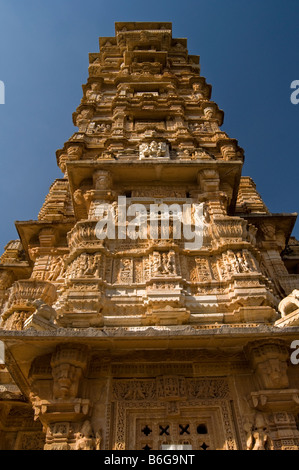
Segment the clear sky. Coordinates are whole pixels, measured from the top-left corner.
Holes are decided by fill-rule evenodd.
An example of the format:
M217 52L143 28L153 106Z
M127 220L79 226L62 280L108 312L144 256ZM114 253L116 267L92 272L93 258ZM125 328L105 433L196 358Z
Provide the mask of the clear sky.
M171 21L173 25L173 37L187 37L189 53L200 55L201 73L212 86L212 98L225 113L223 128L245 151L244 175L252 177L265 202L273 213L284 212L288 213L299 212L299 157L298 153L299 127L299 106L291 103L291 82L299 79L299 0L294 0L125 0L0 0L0 80L5 83L5 104L0 105L0 254L8 241L18 237L14 221L36 219L53 179L63 176L57 166L55 153L76 130L72 122L72 116L82 97L82 84L86 83L88 75L88 52L98 52L98 37L115 35L115 21ZM299 221L293 233L299 239Z

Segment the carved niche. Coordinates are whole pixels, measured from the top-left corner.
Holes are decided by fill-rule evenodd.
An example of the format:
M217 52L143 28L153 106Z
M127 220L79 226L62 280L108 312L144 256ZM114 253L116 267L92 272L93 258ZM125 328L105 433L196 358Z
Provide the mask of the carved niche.
M113 379L113 398L117 403L117 412L115 418L115 441L110 443L115 450L135 449L156 450L160 449L162 444L191 444L194 450L201 450L208 447L212 449L221 448L236 449L236 439L233 421L230 411L230 393L228 383L225 377L201 378L190 378L174 375L164 375L151 379L147 378L129 379ZM125 430L129 428L133 431L126 435ZM106 434L109 435L109 426Z

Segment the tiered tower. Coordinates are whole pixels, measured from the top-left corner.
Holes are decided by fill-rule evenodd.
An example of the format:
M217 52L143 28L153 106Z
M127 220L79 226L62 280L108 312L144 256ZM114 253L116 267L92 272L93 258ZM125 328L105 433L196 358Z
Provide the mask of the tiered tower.
M223 113L211 99L211 87L200 74L199 57L188 54L186 39L173 39L171 23L116 23L116 37L100 38L100 52L90 54L89 77L83 88L83 98L73 117L77 131L57 153L57 162L64 176L54 182L36 221L16 222L19 238L7 245L0 264L0 300L2 304L0 338L5 344L5 365L0 372L0 448L89 449L159 449L164 445L188 445L195 449L299 449L299 369L291 361L291 343L299 338L299 244L291 235L297 214L272 214L265 205L251 178L241 176L244 154L237 141L222 131ZM171 211L168 236L162 236L163 208L170 206L178 211L187 206L191 208L192 230L196 227L196 208L203 208L201 243L190 246L185 232L175 238L175 214ZM132 204L144 210L145 238L129 236ZM115 237L99 235L99 221L109 214ZM156 236L151 236L150 219L154 205L158 207Z

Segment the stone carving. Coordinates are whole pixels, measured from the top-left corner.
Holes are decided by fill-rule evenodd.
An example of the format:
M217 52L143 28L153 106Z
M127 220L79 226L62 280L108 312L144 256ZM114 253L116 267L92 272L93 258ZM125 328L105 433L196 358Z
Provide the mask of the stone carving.
M18 311L13 314L11 319L10 320L7 324L7 328L9 328L13 330L19 330L19 331L24 329L24 325L26 321L30 315L30 311Z
M291 294L286 297L280 302L278 306L278 310L280 311L282 317L284 317L294 312L294 311L299 309L299 291L298 289L294 289Z
M81 156L82 158L83 151L82 147L77 145L72 145L67 148L67 153L68 159L73 160L80 160Z
M198 83L194 83L192 87L193 89L193 97L197 100L202 99L203 97L202 91L202 86Z
M102 94L100 93L101 87L101 83L97 82L92 82L94 83L91 83L90 87L86 92L85 97L86 95L86 100L91 103L99 103L101 100Z
M61 398L65 399L77 397L79 383L86 365L86 348L79 345L78 346L66 345L59 345L52 357L51 362L52 372L54 381L53 388L53 396L58 399Z
M165 400L156 403L148 400L138 401L125 401L119 402L115 426L116 432L116 437L115 450L122 450L133 448L140 449L145 447L146 439L153 449L158 449L164 443L172 444L174 437L176 443L191 443L194 450L202 450L201 446L204 442L199 440L199 436L195 419L188 415L192 406L192 414L200 416L202 412L212 405L212 402L208 400L194 399L188 402L184 400L179 401ZM223 422L223 429L218 428L217 431L210 429L209 433L204 436L212 449L217 447L217 435L221 434L221 443L219 447L224 450L236 450L236 437L233 428L233 424L227 400L214 400L214 404L217 409L221 418L220 422ZM132 423L137 423L136 433L128 435L125 431L127 427L136 426ZM168 417L165 421L161 419L161 411L163 415ZM148 419L141 419L143 413ZM184 416L184 421L182 424L182 419L180 415ZM215 420L216 415L212 412Z
M17 449L20 450L39 450L39 451L43 450L45 441L45 436L43 432L19 432L20 435L17 442Z
M79 428L77 423L72 423L65 421L59 422L50 422L47 427L46 434L46 439L45 450L75 450L76 446L76 437L78 433L77 431Z
M95 189L102 190L106 190L111 189L112 183L112 177L110 172L108 171L103 170L99 170L94 173L93 178Z
M206 118L206 119L210 119L214 117L214 109L211 107L206 107L204 110L204 114Z
M89 120L93 117L93 113L92 109L86 108L85 108L79 113L76 119L76 125L79 129L79 131L85 131L86 126Z
M150 399L157 400L183 399L187 397L192 398L209 399L213 398L221 399L225 399L229 397L229 388L226 380L220 378L200 379L202 378L187 379L183 377L175 376L163 376L153 380L149 379L131 380L121 379L113 381L113 391L115 399L120 400L146 400Z
M93 277L100 278L102 275L102 256L100 253L90 254L84 253L79 256L71 263L67 266L65 278L74 279L88 277Z
M95 232L97 221L84 220L77 223L74 227L68 234L68 242L69 248L74 252L78 246L81 248L85 246L90 249L90 246L94 246L94 242L100 242L96 237L96 230Z
M254 225L248 224L247 233L247 238L250 244L251 243L254 247L256 244L256 235L258 230Z
M289 383L287 375L287 363L282 361L278 358L271 358L258 366L258 374L262 377L267 389L268 388L283 388L287 387Z
M177 152L177 156L181 159L191 159L192 155L192 151L191 151L188 149L179 149Z
M226 160L231 160L236 158L237 157L237 153L234 145L230 143L225 143L221 145L221 153L225 161Z
M212 277L211 278L211 273L208 260L206 259L199 258L195 258L195 261L197 270L198 278L197 280L200 282L210 281Z
M48 305L51 306L57 298L57 292L54 285L46 281L41 281L33 279L28 280L21 280L14 283L10 289L10 293L6 303L4 305L5 315L2 319L5 323L5 328L23 329L24 323L33 312L35 308L33 304L34 301L40 299Z
M194 123L190 122L189 127L192 132L197 132L201 133L210 132L211 130L210 126L208 122L196 122Z
M287 365L287 361L289 357L289 353L286 345L282 342L273 340L268 342L255 342L247 346L247 350L252 364L257 376L261 383L263 389L283 389L288 387L289 383L287 372L288 367Z
M18 264L19 263L25 260L24 253L24 251L20 240L12 240L5 246L5 250L4 254L0 257L0 265Z
M193 154L194 158L205 159L209 160L213 158L205 149L196 149Z
M56 281L62 275L64 268L64 261L63 257L59 257L55 259L52 264L50 270L48 274L46 274L46 279L49 281Z
M171 400L179 398L186 396L186 383L184 378L172 376L165 376L157 379L157 393L158 399L164 399Z
M99 273L102 256L101 254L97 254L93 255L83 254L81 257L79 261L79 275L78 277L90 276L95 277L99 277Z
M246 433L246 440L247 450L269 450L273 447L273 443L269 435L266 424L264 418L262 414L256 414L253 426L248 420L244 425L244 429Z
M83 191L81 189L77 189L74 193L73 196L75 203L81 205L82 203L83 205L85 201Z
M167 275L176 275L176 268L175 253L171 251L169 252L154 252L152 256L152 266L151 270L152 276Z
M221 398L221 399L229 397L229 388L226 379L217 379L211 378L209 379L190 379L187 381L188 385L188 389L189 395L195 398Z
M82 370L68 363L63 363L58 366L53 366L54 390L54 398L75 398L77 394L78 384L80 377L81 379Z
M36 309L33 315L37 315L42 318L50 322L54 321L56 317L56 313L55 309L51 307L44 302L40 299L37 299L37 300L33 302L33 306L37 308Z
M111 129L111 125L109 124L104 123L98 124L94 121L93 121L88 125L86 133L91 135L95 134L99 134L108 133Z
M6 342L5 365L0 364L0 391L4 400L0 401L0 448L17 448L21 433L46 430L46 449L131 449L149 447L158 451L165 437L158 433L168 425L177 443L190 442L196 451L204 443L211 448L266 449L271 432L274 448L289 448L298 444L298 431L290 416L298 413L299 405L296 370L290 359L290 345L299 323L299 244L291 235L295 214L274 214L265 206L251 178L241 176L244 153L237 141L221 129L223 113L211 98L211 86L199 73L199 58L188 53L186 40L173 38L171 23L116 23L116 37L100 38L100 51L89 54L89 75L83 89L83 98L72 118L78 128L55 156L64 176L54 181L36 220L15 222L20 239L9 242L0 260L1 337ZM120 238L120 228L129 227L129 218L124 222L118 203L118 196L126 196L128 204L143 204L148 215L152 215L151 204L164 204L191 207L191 233L198 224L203 228L203 243L188 248L186 232L179 239L175 235L175 215L170 216L169 231L162 228L162 211L156 216L160 226L153 237L147 224L147 239ZM108 214L108 207L114 210L113 225L116 236L99 240L98 222ZM4 366L8 369L22 393L30 398L35 412L16 394L11 394ZM248 407L264 414L265 425L260 418L252 418L244 434L242 416L248 416ZM22 424L20 408L29 409L31 414ZM89 350L98 358L96 366L89 366ZM152 442L142 431L147 425L152 431ZM202 432L201 423L207 427L204 442ZM277 305L283 318L277 319ZM179 434L189 425L190 432ZM204 206L203 216L198 209Z
M135 259L134 262L134 283L142 283L143 281L143 276L144 272L143 265L143 259Z
M232 239L237 239L241 240L243 238L244 228L244 223L240 220L222 219L215 221L211 227L212 236L220 243Z
M240 273L241 271L240 258L239 260L240 253L239 256L234 253L233 251L229 250L228 249L226 258L227 262L227 268L229 265L233 273Z
M120 267L118 275L118 279L117 279L119 283L129 284L132 282L133 272L133 266L132 259L128 258L122 258L120 261Z
M266 241L270 240L275 240L275 236L276 230L275 224L271 221L266 221L261 224L261 228L264 238Z
M238 261L239 267L241 272L245 272L244 273L252 271L252 266L249 261L249 258L245 255L247 255L247 251L246 253L244 249L244 251L242 255L240 252L237 252L236 256Z
M156 389L154 381L146 380L141 380L127 381L124 380L120 381L114 381L113 388L113 392L116 399L121 400L141 400L154 398L156 395Z
M139 157L140 159L151 158L157 158L168 157L168 147L166 143L164 142L160 142L152 141L150 144L144 143L139 146Z
M76 443L75 446L75 450L85 451L90 450L100 450L101 444L101 435L99 431L95 435L89 420L85 420L79 432L75 434Z
M218 263L222 279L229 279L232 274L247 273L256 271L256 267L255 267L253 259L247 250L244 250L241 252L234 253L232 250L229 250L221 256L223 258L218 260Z

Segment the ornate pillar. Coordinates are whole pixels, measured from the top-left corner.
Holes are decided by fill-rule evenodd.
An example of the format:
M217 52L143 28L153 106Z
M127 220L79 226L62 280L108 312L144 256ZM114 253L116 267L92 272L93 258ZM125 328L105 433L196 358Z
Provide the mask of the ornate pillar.
M51 357L50 364L52 375L51 385L46 386L45 380L41 380L38 376L33 385L33 393L31 398L35 414L35 419L40 419L46 433L46 437L45 450L94 450L100 447L100 436L99 432L94 432L90 422L90 417L92 405L89 399L84 397L84 376L88 361L88 348L80 344L59 344Z
M299 431L297 430L295 417L299 409L299 390L295 389L289 388L289 380L287 372L288 366L289 352L288 348L284 342L278 339L272 340L256 341L248 344L246 350L247 355L259 388L257 391L253 391L248 398L248 402L255 413L254 423L248 431L252 440L250 445L250 437L248 441L248 449L265 450L269 448L276 450L299 450Z
M213 218L215 216L227 216L227 196L224 192L220 191L220 179L219 172L214 169L206 169L199 172L197 180L202 192L200 196L200 202L204 202L207 207L209 215Z
M113 180L110 172L105 170L96 170L93 175L93 183L94 189L85 192L84 198L86 202L89 209L88 218L98 220L100 215L96 212L100 205L106 205L111 203L114 199L112 189Z

